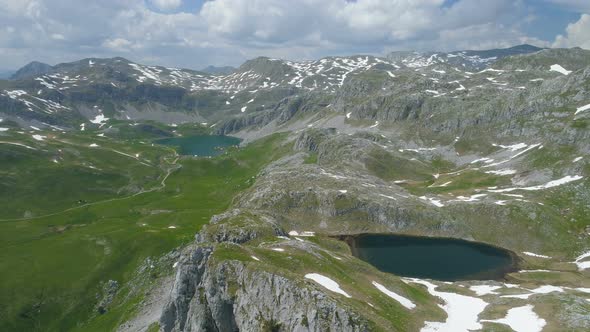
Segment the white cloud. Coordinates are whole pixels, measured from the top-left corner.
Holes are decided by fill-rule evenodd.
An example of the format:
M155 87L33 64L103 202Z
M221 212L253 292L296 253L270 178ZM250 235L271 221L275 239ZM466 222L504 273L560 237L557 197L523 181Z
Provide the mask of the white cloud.
M123 38L115 38L113 39L108 39L103 42L103 46L105 47L113 50L127 52L129 47L133 44L128 40Z
M473 25L500 22L503 16L509 16L522 10L520 1L499 0L482 2L474 0L462 0L449 7L444 6L445 0L359 0L355 1L339 0L311 0L291 2L276 0L218 0L206 2L199 15L208 23L209 31L231 39L283 42L295 39L308 39L312 35L317 40L338 43L366 44L371 43L389 43L427 36L433 39L440 29L458 29Z
M573 47L578 46L586 49L590 49L590 15L586 14L583 14L578 21L567 26L565 35L558 35L552 47Z
M55 40L64 40L66 39L64 35L57 33L53 33L52 35L51 33L51 38Z
M295 59L359 53L379 54L389 50L411 49L434 50L478 49L509 46L525 42L546 46L546 42L530 37L522 31L531 13L525 0L459 0L450 4L444 0L301 0L294 1L276 0L210 0L203 3L202 8L191 13L181 11L183 0L0 0L0 59L3 66L18 67L25 61L38 60L54 63L74 60L86 57L103 57L123 55L135 61L196 68L209 64L238 64L249 58L261 55ZM566 36L558 38L559 44L580 44L585 40L583 23L577 22L569 27ZM546 0L569 6L586 3L572 0Z
M583 13L590 13L590 1L586 0L545 0L555 4L556 4L560 6L563 6L571 10Z
M151 3L157 8L164 11L168 11L176 9L182 5L182 0L151 0Z

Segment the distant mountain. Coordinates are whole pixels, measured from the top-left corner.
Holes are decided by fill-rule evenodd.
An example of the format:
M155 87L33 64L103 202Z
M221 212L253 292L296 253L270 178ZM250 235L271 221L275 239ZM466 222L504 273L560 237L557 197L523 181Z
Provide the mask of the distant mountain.
M21 80L30 78L50 73L53 69L53 67L47 64L35 61L33 61L20 69L9 78L15 80Z
M394 110L404 104L408 111L399 115L402 120L427 100L455 102L464 95L486 97L526 91L537 87L541 81L564 75L552 70L558 64L569 72L579 71L590 65L589 52L579 49L539 49L529 45L522 45L511 48L482 51L461 51L446 53L395 52L385 57L362 55L331 57L310 61L293 61L261 57L247 61L230 74L211 74L200 71L137 64L123 58L98 59L92 58L51 66L35 63L26 66L14 75L18 80L5 81L0 89L0 117L11 117L26 121L34 121L74 128L102 113L107 117L126 120L146 119L169 123L192 122L209 123L220 133L227 134L247 128L265 125L275 120L282 124L301 110L308 114L318 113L328 105L337 112L346 114L353 119L397 119ZM489 76L486 72L501 73L501 77ZM572 103L569 99L561 104Z
M455 53L462 52L469 56L478 56L482 58L491 58L495 57L498 59L506 57L515 55L524 54L535 53L544 49L531 45L527 44L523 44L508 48L501 49L481 50L470 50L454 52Z
M526 44L503 49L496 49L476 51L472 50L455 51L447 53L443 52L410 52L406 51L390 53L387 58L392 61L399 61L405 64L409 67L422 67L437 64L448 64L454 66L459 66L468 70L482 70L499 60L506 57L517 55L535 53L544 49Z
M4 71L0 71L0 79L8 79L16 72L9 70L2 70Z
M225 75L230 74L236 70L236 68L231 66L223 66L219 67L215 66L209 66L199 71L214 75Z

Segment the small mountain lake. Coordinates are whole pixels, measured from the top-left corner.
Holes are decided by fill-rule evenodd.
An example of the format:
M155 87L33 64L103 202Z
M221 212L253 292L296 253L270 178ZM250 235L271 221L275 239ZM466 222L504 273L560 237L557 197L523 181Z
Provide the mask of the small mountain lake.
M400 276L431 279L446 281L501 279L505 274L516 270L516 255L507 250L484 244L455 239L392 235L364 234L363 235L342 237L351 247L353 255L371 264L381 271L394 274Z
M162 139L154 141L154 143L164 145L176 147L181 155L201 156L215 156L222 153L224 148L232 146L239 145L241 140L237 138L228 136L206 135L199 135L197 136L175 137Z

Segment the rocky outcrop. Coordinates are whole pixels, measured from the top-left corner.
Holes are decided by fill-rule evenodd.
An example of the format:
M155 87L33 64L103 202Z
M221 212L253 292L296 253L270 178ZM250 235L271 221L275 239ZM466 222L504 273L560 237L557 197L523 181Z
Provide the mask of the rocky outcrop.
M308 287L305 282L293 280L285 276L257 268L249 263L232 260L216 261L214 256L215 246L196 245L186 249L178 268L175 282L160 319L160 326L163 331L301 331L365 331L369 329L367 321L323 293Z
M324 129L314 129L305 131L300 134L295 142L294 149L296 151L317 152L320 145L326 138L337 133L335 128L326 128Z

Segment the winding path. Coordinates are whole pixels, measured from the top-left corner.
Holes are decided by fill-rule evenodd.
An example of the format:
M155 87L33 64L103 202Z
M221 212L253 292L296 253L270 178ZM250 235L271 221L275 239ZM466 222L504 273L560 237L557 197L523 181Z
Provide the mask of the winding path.
M25 218L1 219L0 218L0 222L21 221L31 220L44 218L58 215L62 214L79 209L87 207L111 202L124 200L138 196L147 193L158 191L164 189L166 186L166 181L171 174L183 166L177 163L180 158L175 150L168 148L174 152L174 160L168 165L173 166L166 169L166 173L158 186L148 189L143 189L131 195L123 197L113 198L109 199L85 204L77 206L53 213ZM132 158L139 160L133 156L127 155ZM112 149L107 149L116 152L118 152ZM166 160L166 156L162 159ZM157 166L149 165L155 167Z

